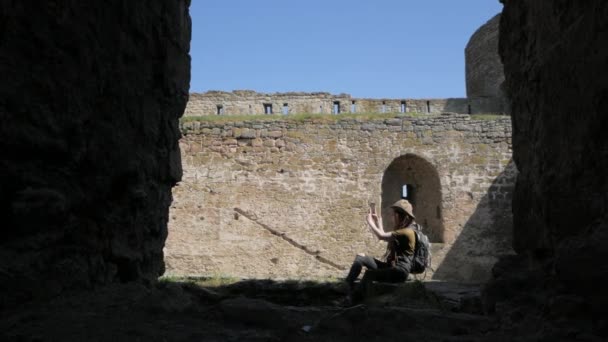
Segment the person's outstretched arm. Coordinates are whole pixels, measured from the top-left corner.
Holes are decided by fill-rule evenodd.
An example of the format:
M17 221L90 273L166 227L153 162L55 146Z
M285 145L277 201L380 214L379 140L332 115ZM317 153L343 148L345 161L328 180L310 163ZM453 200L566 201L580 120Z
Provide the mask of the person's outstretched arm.
M391 233L388 233L383 230L383 227L381 219L379 219L377 215L369 213L367 216L367 223L370 228L372 232L377 238L381 240L388 241L392 240L393 237Z

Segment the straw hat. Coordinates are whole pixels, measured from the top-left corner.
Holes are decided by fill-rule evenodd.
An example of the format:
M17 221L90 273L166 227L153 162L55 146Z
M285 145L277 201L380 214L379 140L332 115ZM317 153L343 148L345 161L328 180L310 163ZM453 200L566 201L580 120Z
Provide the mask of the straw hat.
M415 216L413 213L413 208L410 202L404 199L401 199L396 202L392 205L389 207L392 208L399 209L404 212L406 213L413 218L415 218Z

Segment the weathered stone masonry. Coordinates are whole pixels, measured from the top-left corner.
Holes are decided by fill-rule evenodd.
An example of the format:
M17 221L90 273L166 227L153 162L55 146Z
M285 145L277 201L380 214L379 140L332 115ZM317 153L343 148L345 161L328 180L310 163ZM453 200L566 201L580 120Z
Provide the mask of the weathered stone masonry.
M421 113L438 114L444 112L451 112L464 114L503 113L503 99L490 97L434 99L380 99L354 98L347 94L333 95L329 93L311 93L299 92L266 94L247 90L236 90L232 92L216 91L191 94L184 116L225 115L288 114L299 114L303 113L316 114L363 113Z
M187 103L190 68L189 46L190 34L189 0L116 1L87 2L72 0L44 2L26 0L0 2L0 152L0 217L3 235L0 247L0 307L18 304L33 298L52 296L71 289L79 289L120 281L142 280L154 281L164 270L162 250L167 232L168 208L171 202L171 188L181 177L178 121Z
M577 331L576 338L587 335L581 331L593 330L601 340L607 337L608 297L602 285L608 281L608 214L608 136L605 129L608 125L608 70L605 65L608 60L608 2L599 0L587 1L561 1L503 0L504 8L500 25L500 50L506 75L504 88L510 100L513 115L514 159L520 171L514 193L514 246L519 258L505 258L497 265L493 284L486 296L500 303L495 310L506 315L509 306L517 310L522 326L533 327L534 332L543 331L544 336L534 337L568 340L553 332L558 329L563 336ZM536 318L533 310L522 308L522 303L542 308ZM534 300L530 300L530 291L535 293ZM523 315L527 309L531 315Z
M435 279L485 280L497 256L510 252L510 199L516 172L511 162L511 120L474 121L467 115L451 114L419 118L403 117L365 121L358 119L291 121L283 120L221 123L183 122L181 143L184 179L174 190L174 201L170 211L169 234L165 249L167 273L175 275L225 275L251 277L307 277L342 276L357 252L365 252L382 257L384 245L373 238L363 223L369 200L385 207L400 195L389 190L391 184L405 182L414 185L416 214L433 240Z

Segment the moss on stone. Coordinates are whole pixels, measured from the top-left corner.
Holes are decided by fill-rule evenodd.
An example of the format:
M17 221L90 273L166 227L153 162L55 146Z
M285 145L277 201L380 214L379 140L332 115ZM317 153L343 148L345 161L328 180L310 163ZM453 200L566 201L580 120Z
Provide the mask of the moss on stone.
M475 165L485 165L488 161L487 162L487 157L483 155L479 155L477 154L475 155L471 155L469 158L469 163Z
M479 153L480 152L486 152L491 148L486 144L477 144L476 147Z

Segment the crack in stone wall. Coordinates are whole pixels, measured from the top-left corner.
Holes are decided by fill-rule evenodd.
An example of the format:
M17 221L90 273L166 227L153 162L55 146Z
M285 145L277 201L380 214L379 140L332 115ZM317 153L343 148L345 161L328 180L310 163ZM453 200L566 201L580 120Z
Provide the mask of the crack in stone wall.
M296 241L288 236L285 232L281 232L261 222L256 218L255 214L249 213L242 209L238 208L234 208L235 212L245 217L259 226L265 229L272 234L278 237L287 242L294 247L299 249L312 256L319 262L329 265L339 270L345 270L345 267L337 264L328 259L321 256L320 254L321 252L317 250L312 250L308 247Z

